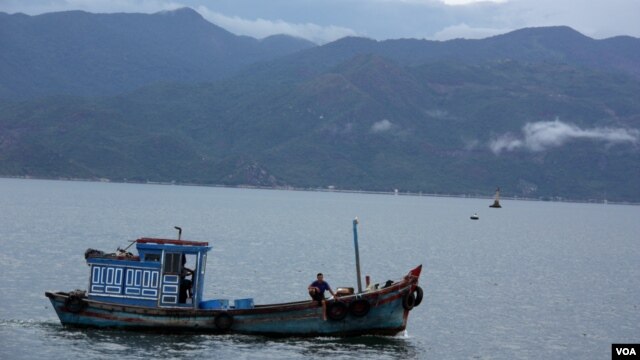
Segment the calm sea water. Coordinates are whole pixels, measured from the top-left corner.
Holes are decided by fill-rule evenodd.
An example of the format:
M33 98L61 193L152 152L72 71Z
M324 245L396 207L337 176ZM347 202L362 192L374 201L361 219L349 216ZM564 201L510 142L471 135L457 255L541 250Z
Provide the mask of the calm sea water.
M0 359L113 359L173 358L178 359L295 359L300 358L373 359L601 359L610 358L611 343L640 343L640 207L634 206L504 201L502 209L488 209L491 200L147 185L0 179ZM425 264L421 284L425 291L424 302L411 312L407 332L396 337L277 339L250 336L160 335L111 331L63 329L43 291L86 289L89 273L82 254L89 247L110 252L141 236L176 238L175 225L183 227L183 239L209 241L214 248L208 259L205 294L210 298L252 298L259 304L306 299L306 286L320 270L333 287L356 285L351 220L360 216L359 236L362 271L377 282L400 278L413 266ZM468 218L476 211L481 218L476 222Z

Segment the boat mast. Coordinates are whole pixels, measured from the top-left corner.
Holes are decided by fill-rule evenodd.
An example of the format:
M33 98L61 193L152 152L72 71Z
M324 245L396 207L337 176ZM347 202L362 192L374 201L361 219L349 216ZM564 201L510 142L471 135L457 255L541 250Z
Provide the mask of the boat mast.
M359 252L358 241L357 226L359 222L358 217L356 217L353 221L353 227L354 241L355 251L356 265L357 279L358 293L362 293L361 278L360 266L359 257Z

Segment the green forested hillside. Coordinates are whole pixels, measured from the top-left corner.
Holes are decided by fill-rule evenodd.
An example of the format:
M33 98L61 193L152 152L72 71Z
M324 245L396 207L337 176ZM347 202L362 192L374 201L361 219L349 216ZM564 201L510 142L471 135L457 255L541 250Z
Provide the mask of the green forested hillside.
M501 185L505 194L534 197L549 196L584 199L608 196L610 200L635 200L640 194L633 182L640 177L637 141L616 142L585 138L568 139L561 145L538 151L523 149L493 153L490 144L507 133L519 138L526 123L561 121L584 129L615 128L629 130L629 135L640 126L639 82L619 75L600 74L562 66L525 65L515 62L478 65L436 64L405 68L378 56L359 56L327 72L304 81L280 84L230 80L222 83L196 86L174 85L153 86L122 96L92 100L80 98L52 98L3 106L2 173L6 175L58 176L143 181L171 181L214 184L313 187L334 186L341 189L392 190L472 194L489 194L495 185Z

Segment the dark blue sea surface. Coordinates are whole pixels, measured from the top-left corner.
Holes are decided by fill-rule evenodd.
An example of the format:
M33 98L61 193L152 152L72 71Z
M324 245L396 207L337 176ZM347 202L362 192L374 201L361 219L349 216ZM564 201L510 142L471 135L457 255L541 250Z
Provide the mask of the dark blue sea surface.
M32 180L0 179L0 359L152 359L511 359L610 359L612 343L640 343L640 206L519 201L502 200L503 209L490 209L491 200L321 192L313 192ZM253 298L259 304L307 299L306 287L320 271L333 287L357 286L351 222L356 215L360 218L359 237L362 272L377 283L400 278L419 263L424 265L421 282L426 298L410 314L407 331L395 337L321 338L296 338L276 339L254 336L174 335L62 328L44 292L50 290L86 289L89 275L83 255L87 247L111 252L142 236L176 238L175 226L183 227L183 239L207 241L214 247L208 258L205 297L213 299ZM475 212L480 220L468 219Z

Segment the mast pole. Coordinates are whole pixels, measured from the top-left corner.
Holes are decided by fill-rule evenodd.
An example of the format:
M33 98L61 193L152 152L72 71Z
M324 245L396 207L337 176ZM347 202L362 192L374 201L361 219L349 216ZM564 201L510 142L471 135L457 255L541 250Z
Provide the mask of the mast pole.
M358 217L356 217L353 221L353 227L354 241L355 253L356 265L357 279L358 293L362 293L361 276L360 267L359 252L358 239L357 226L359 222Z

